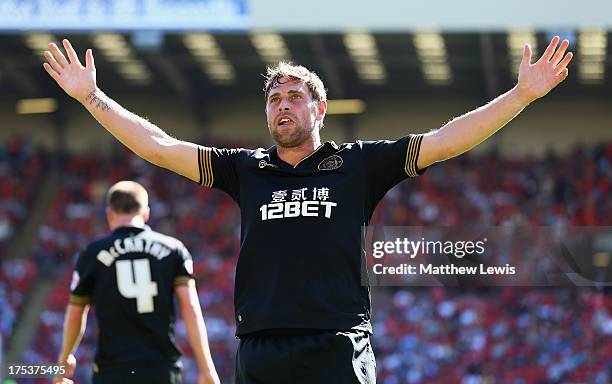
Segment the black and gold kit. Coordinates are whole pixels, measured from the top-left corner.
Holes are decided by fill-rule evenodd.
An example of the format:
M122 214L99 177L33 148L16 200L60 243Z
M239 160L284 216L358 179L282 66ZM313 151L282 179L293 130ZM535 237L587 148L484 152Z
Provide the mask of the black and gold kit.
M73 276L71 290L71 304L90 304L94 306L99 329L98 346L95 359L95 370L102 374L113 370L124 373L117 375L126 383L131 374L126 376L125 372L139 371L136 375L153 367L158 367L173 375L179 371L181 354L174 341L175 310L174 290L177 285L185 284L193 278L193 263L191 255L179 240L154 231L149 228L119 227L109 235L89 244L79 255Z
M236 384L331 383L372 384L376 379L376 364L370 341L372 330L369 285L362 285L361 273L365 255L362 240L375 208L386 192L402 180L422 174L416 165L423 135L410 135L396 141L359 141L338 146L332 142L325 143L293 167L279 158L275 147L253 150L198 147L199 185L224 190L239 204L241 213L241 244L236 273L234 302L237 327L236 334L240 341L236 357Z
M235 286L235 312L238 337L264 330L287 329L358 330L371 333L369 287L361 284L363 226L368 224L376 206L388 190L404 179L421 175L425 171L416 169L422 135L410 135L396 141L359 141L338 146L332 142L326 142L295 166L288 165L277 156L276 147L254 150L199 147L198 166L200 173L200 185L224 190L239 204L242 220L240 253L237 266Z

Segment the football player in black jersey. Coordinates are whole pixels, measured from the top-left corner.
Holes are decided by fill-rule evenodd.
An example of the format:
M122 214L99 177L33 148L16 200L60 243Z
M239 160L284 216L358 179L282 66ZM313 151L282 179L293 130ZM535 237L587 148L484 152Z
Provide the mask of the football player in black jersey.
M121 181L111 187L107 195L107 221L112 233L92 242L79 254L71 285L71 296L65 318L62 348L58 361L70 368L67 376L71 375L76 363L74 353L84 332L89 306L94 305L99 328L98 346L94 363L93 384L113 383L172 384L181 382L180 352L175 344L175 297L186 327L188 339L199 367L198 383L220 383L209 350L207 335L193 277L193 261L189 252L179 240L154 231L145 224L149 217L148 194L141 185L132 181ZM64 383L71 382L66 378L58 377L57 382Z
M283 63L269 69L265 89L267 124L275 145L267 149L222 149L198 145L173 138L153 124L124 109L98 88L92 50L87 50L83 67L68 40L63 40L64 54L53 42L45 53L44 68L63 90L78 101L116 138L145 160L178 173L202 185L226 191L239 205L242 219L241 245L236 274L234 302L238 336L241 340L237 355L236 382L244 383L375 383L375 363L370 343L371 321L369 287L361 284L363 226L368 224L376 205L389 189L404 179L422 174L428 166L466 152L492 135L538 98L543 97L566 78L572 53L565 54L570 42L554 37L539 60L532 64L530 46L525 45L517 83L512 89L485 105L451 121L439 129L425 134L410 134L398 140L360 141L338 145L332 142L321 143L320 134L327 108L326 90L318 76L304 67Z

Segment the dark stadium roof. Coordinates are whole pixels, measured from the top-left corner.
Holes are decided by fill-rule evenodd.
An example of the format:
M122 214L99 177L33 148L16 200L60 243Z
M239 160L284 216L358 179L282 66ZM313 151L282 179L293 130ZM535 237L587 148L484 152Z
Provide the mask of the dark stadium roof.
M514 83L509 65L506 33L443 33L453 79L449 85L437 86L427 84L423 79L411 33L374 33L381 60L387 72L386 82L382 85L369 85L360 80L344 44L342 33L302 34L282 34L294 61L312 68L320 74L329 90L329 98L388 97L396 95L411 97L435 96L445 94L488 98L510 88ZM217 95L230 95L261 96L262 75L266 66L255 49L248 34L215 34L217 43L235 70L237 78L233 84L220 86L212 83L185 45L181 34L164 34L161 47L153 50L133 48L137 58L143 61L152 74L153 81L146 85L136 86L125 81L116 70L116 66L94 49L99 83L103 89L115 92L165 92L172 96L192 97L203 99ZM0 91L4 95L15 95L19 97L57 96L60 92L41 67L42 60L26 44L26 34L0 34ZM574 44L570 49L578 54L570 66L571 76L558 92L567 97L603 97L612 95L610 75L599 85L584 85L577 80L577 66L580 55ZM92 42L93 34L67 35L83 59L85 48L94 47ZM538 52L542 52L549 40L545 34L537 32ZM610 72L610 60L606 60L606 72ZM132 45L129 34L124 34L126 40Z

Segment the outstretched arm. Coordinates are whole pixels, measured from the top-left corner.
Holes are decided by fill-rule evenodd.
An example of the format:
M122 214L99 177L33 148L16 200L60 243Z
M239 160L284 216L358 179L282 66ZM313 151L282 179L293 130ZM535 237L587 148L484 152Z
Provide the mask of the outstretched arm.
M187 284L180 285L175 288L175 293L177 297L180 310L187 332L188 340L197 361L199 369L198 384L219 384L219 378L214 366L209 347L207 333L202 314L196 289L194 280L193 279Z
M170 136L154 124L128 111L105 94L98 88L96 80L96 71L93 54L91 48L86 51L86 66L82 65L75 51L68 40L64 38L63 43L67 58L62 52L57 45L53 43L49 44L49 50L43 53L46 61L43 65L46 71L66 93L81 103L103 127L138 156L154 164L171 170L195 181L199 180L199 172L197 168L197 148L195 144L175 139Z
M535 64L531 64L531 48L527 43L524 47L524 54L520 65L517 85L509 91L483 106L464 115L454 119L439 129L424 135L422 142L417 165L420 170L436 162L445 160L461 154L471 149L492 135L510 121L532 102L544 96L568 77L568 65L574 55L570 52L565 54L570 42L565 39L557 49L560 38L555 36L541 57Z

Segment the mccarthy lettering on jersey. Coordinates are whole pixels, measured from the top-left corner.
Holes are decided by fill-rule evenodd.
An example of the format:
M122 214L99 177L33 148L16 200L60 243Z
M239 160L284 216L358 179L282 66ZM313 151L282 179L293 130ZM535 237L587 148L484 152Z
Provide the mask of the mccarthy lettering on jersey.
M158 259L158 260L168 256L172 250L163 244L153 239L137 235L137 236L120 239L116 239L111 247L107 249L103 249L98 252L96 258L107 267L110 267L116 258L127 253L146 253Z
M128 363L134 361L150 361L173 365L179 365L180 352L174 342L174 291L176 285L184 284L193 279L193 264L191 255L180 241L147 228L119 227L111 234L91 243L79 254L71 285L71 303L77 305L94 304L99 329L99 345L95 361L100 367Z
M329 188L323 187L315 187L311 189L304 187L291 190L291 191L286 190L273 191L271 197L271 202L260 207L261 216L261 220L267 220L302 217L323 217L329 219L332 217L332 209L338 205L335 201L330 201L330 192Z
M363 226L368 224L376 206L389 189L404 179L422 174L416 165L422 135L410 135L396 141L357 142L338 145L328 141L293 167L280 159L275 147L253 150L198 147L199 185L220 189L229 194L240 206L241 220L241 244L236 273L234 302L238 336L268 329L306 328L343 330L354 329L371 332L369 287L361 284Z

